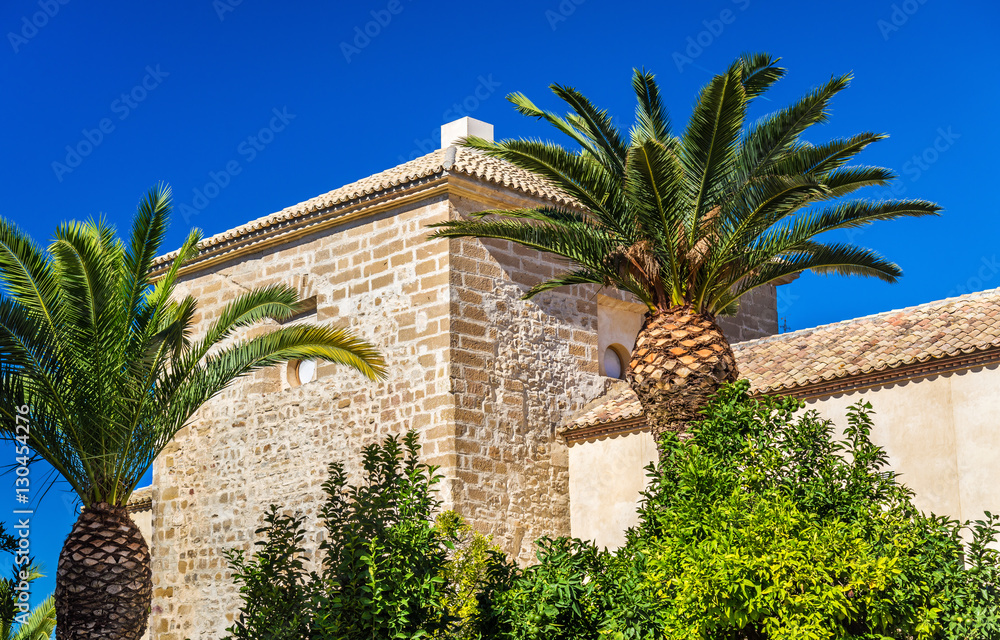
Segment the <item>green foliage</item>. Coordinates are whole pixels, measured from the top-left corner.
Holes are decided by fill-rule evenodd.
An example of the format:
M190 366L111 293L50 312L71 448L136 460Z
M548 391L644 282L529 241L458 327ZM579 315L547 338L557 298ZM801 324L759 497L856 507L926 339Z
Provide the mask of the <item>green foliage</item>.
M19 564L16 560L11 567L11 577L0 579L0 640L47 640L55 627L56 621L54 598L50 596L32 610L27 610L27 605L20 600L19 596L26 591L22 588L43 576L36 564ZM0 552L14 553L17 549L17 541L6 530L4 523L0 523Z
M234 580L239 584L244 605L230 632L233 638L247 639L252 638L272 640L296 640L307 637L311 617L308 605L313 596L314 587L304 567L305 554L303 521L300 517L281 514L278 508L272 504L265 518L266 525L254 533L263 536L252 559L248 559L243 550L228 550L225 555L234 573Z
M155 458L201 406L240 377L290 359L315 358L346 365L375 380L385 376L384 361L373 346L341 328L302 325L286 326L243 340L237 332L267 319L282 320L292 317L300 307L297 292L285 285L264 287L238 295L223 308L199 340L192 339L198 303L191 297L174 296L180 268L197 254L201 233L195 229L169 263L154 263L166 233L171 208L169 188L151 189L138 207L129 238L123 241L105 219L60 224L45 250L7 219L0 218L0 435L19 442L18 455L30 453L47 461L65 478L86 505L105 502L122 507Z
M912 505L911 494L887 468L886 452L871 442L871 405L864 403L850 407L844 441L833 439L832 425L813 412L795 416L802 404L792 399L750 399L745 380L720 392L686 444L668 436L665 453L641 511L641 524L629 543L651 551L646 574L671 633L683 638L682 629L700 628L702 633L752 629L771 638L815 637L820 638L915 637L1000 638L1000 565L996 552L985 545L998 535L995 519L964 525L921 513ZM960 536L964 528L973 534L967 558Z
M475 622L481 615L479 599L489 580L490 569L503 555L499 547L492 543L492 537L481 534L468 525L460 515L453 511L446 511L439 515L435 526L442 536L453 541L450 557L445 566L443 576L451 589L445 591L444 607L459 620L458 627L453 634L459 638L471 638Z
M941 207L923 200L838 200L866 187L887 185L896 176L887 168L847 165L858 153L886 136L869 132L816 145L806 142L808 128L828 121L832 99L849 85L850 75L835 76L791 105L750 124L747 118L749 105L785 74L777 60L766 54L747 54L734 61L725 72L715 76L700 92L685 132L675 135L653 74L635 69L632 84L636 99L636 121L630 132L621 131L607 112L598 108L574 88L552 84L552 91L570 110L564 117L539 107L521 93L507 96L520 114L547 122L570 141L570 148L539 140L513 139L494 142L472 137L465 144L540 176L577 202L574 208L551 205L529 209L482 211L469 218L438 223L432 237L499 238L561 257L569 270L529 289L526 298L560 286L587 283L612 286L631 293L654 311L685 304L710 315L735 313L740 297L759 286L801 271L875 277L892 283L902 274L899 267L869 249L845 243L820 241L818 236L839 229L860 227L882 220L936 214Z
M919 513L910 493L887 468L886 453L871 442L871 406L851 406L843 439L837 440L831 424L792 398L750 398L746 381L723 388L684 441L668 434L639 510L640 524L628 532L626 545L612 553L576 539L537 540L537 563L521 570L485 537L471 531L457 515L446 511L433 524L435 469L418 464L415 434L365 449L365 483L348 487L342 465L332 465L323 515L327 529L320 575L305 573L302 520L271 510L256 556L249 562L237 551L231 555L245 601L233 638L364 638L456 637L466 640L826 639L833 640L1000 640L1000 556L996 550L998 519L988 513L984 521L965 524Z
M602 573L608 555L598 552L592 545L576 540L542 538L536 542L538 563L516 573L511 569L505 590L499 591L489 611L494 634L499 637L522 640L597 638L602 620L599 614L609 606L594 578Z
M510 639L563 638L800 639L1000 639L1000 558L989 544L998 534L996 518L966 525L918 513L909 492L886 467L886 453L870 441L870 405L852 406L843 441L835 440L831 424L811 412L797 414L803 405L794 399L750 398L745 381L723 388L685 442L668 435L640 510L640 525L628 533L626 545L612 554L576 540L540 540L537 564L520 572L511 566L493 572L491 601L478 620L481 637ZM963 545L962 532L971 534L971 544Z
M330 478L324 485L327 499L320 513L327 534L320 546L321 571L305 572L306 551L302 545L305 535L302 518L280 515L278 508L273 506L260 533L266 537L257 544L257 553L249 560L238 550L227 554L241 588L243 607L230 633L233 639L335 638L339 639L410 638L439 635L456 628L459 620L448 606L462 601L447 576L463 576L464 570L448 558L462 523L452 520L447 527L436 527L432 517L438 505L433 489L440 479L435 467L419 463L417 436L411 431L401 440L392 436L382 444L366 447L363 453L364 482L350 486L342 463L330 464ZM466 557L465 566L475 566L476 562Z

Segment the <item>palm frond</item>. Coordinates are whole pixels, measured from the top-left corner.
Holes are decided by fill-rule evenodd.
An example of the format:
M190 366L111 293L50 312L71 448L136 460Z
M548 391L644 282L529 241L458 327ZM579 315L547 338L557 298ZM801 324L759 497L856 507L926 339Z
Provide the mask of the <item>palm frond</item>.
M317 359L350 367L371 380L383 380L387 375L386 363L377 349L370 343L357 337L347 329L313 325L299 325L282 327L220 350L191 369L173 377L156 389L157 404L167 414L160 435L164 445L183 427L198 408L229 386L238 378L263 368L293 359Z
M32 610L28 615L26 621L19 625L11 640L48 640L56 625L56 613L54 597L50 596Z
M833 78L821 87L814 90L794 104L763 119L751 128L743 145L740 161L743 173L749 178L765 172L793 146L810 126L827 122L829 114L829 103L834 96L848 86L851 78L850 74Z
M171 190L165 185L161 184L149 191L140 203L133 223L130 242L125 258L124 273L127 279L125 307L129 317L134 316L136 308L149 285L149 275L153 261L158 252L167 231L167 224L171 207Z
M580 269L574 271L563 273L533 286L523 295L524 299L529 299L541 293L566 286L581 284L595 284L602 285L607 284L606 279L600 274L587 269Z
M726 292L714 303L720 307L729 305L753 289L776 280L808 270L822 275L835 274L846 276L872 277L890 283L895 283L902 274L901 269L895 264L869 249L843 243L825 245L817 243L810 243L810 248L799 251L784 252L781 256L762 265L732 289Z
M793 233L800 237L814 237L822 233L839 229L860 227L876 221L897 219L903 217L919 217L938 214L942 207L937 204L922 200L891 200L878 202L856 201L845 202L835 206L811 213L796 220L792 227Z
M611 174L620 176L624 174L625 159L628 149L608 112L597 108L576 89L555 83L551 88L554 94L561 98L575 111L575 115L570 115L567 119L590 140L597 151L594 156Z
M489 238L509 241L524 246L560 256L575 264L597 270L601 269L602 260L611 253L616 245L613 237L593 224L568 222L556 223L531 223L507 219L494 220L456 220L437 223L428 226L435 229L430 238L461 238L466 237Z
M738 60L740 72L740 79L748 99L752 99L766 92L770 87L784 76L785 70L776 64L781 60L764 53L744 53Z
M839 139L820 145L798 144L772 165L772 172L785 175L808 174L823 176L843 166L872 143L886 138L885 134L877 134L868 132L844 139Z
M603 166L593 160L593 156L584 156L570 152L557 145L534 140L506 140L499 143L494 143L471 137L466 143L467 147L485 151L489 155L499 158L542 177L588 209L594 217L610 228L622 227L621 214L621 182L609 175Z
M716 76L701 92L682 140L681 155L686 177L689 214L686 226L689 241L693 244L701 218L718 204L717 198L725 182L724 178L732 173L735 165L739 136L745 118L746 96L740 80L740 66L733 66L724 74Z
M632 147L641 144L649 140L654 140L666 145L670 139L670 120L660 95L659 88L652 73L643 70L635 69L632 84L637 97L636 118L636 123L632 131L631 139Z

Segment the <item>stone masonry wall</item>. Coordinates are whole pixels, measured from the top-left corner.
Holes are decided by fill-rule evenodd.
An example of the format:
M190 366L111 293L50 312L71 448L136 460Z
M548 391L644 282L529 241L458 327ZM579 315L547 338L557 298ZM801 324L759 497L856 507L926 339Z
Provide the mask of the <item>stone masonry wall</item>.
M717 322L730 343L735 343L773 335L778 333L779 328L777 309L776 287L772 285L764 285L745 294L740 300L740 306L737 315L732 317L717 317Z
M555 274L559 264L536 251L505 243L462 239L451 242L452 386L456 399L457 476L454 487L456 508L479 530L490 532L506 551L523 563L534 558L532 541L543 535L569 535L568 451L564 440L555 433L562 422L604 391L608 380L599 375L597 360L597 307L592 290L576 287L548 292L526 302L520 297L532 285ZM483 201L453 197L454 216L483 209L487 204ZM512 194L505 194L504 203L511 204Z
M430 427L449 423L451 414L447 369L449 319L448 242L426 242L426 224L449 216L448 201L441 199L387 213L249 256L187 279L182 291L199 298L199 328L204 328L228 299L250 288L283 281L299 288L303 297L317 296L317 320L346 324L385 351L391 377L384 383L370 383L355 372L328 365L320 367L317 381L291 388L285 369L273 368L238 382L204 407L193 424L184 430L154 464L154 602L151 620L152 638L159 640L204 640L221 638L240 604L222 552L231 548L250 549L266 507L273 502L306 515L310 530L309 547L316 542L315 518L329 461L343 460L357 479L360 447L413 427L421 431L425 455L438 458L453 451L454 440Z
M439 465L445 478L439 497L523 563L532 557L532 541L543 535L569 534L568 452L556 429L564 419L604 391L607 380L597 374L597 310L593 293L579 286L524 302L519 296L542 277L554 273L555 265L535 252L471 240L426 242L427 224L466 212L522 200L510 191L489 190L480 197L441 199L392 211L234 260L187 278L181 289L199 299L199 330L203 330L230 298L250 288L281 282L297 287L303 298L317 296L317 321L348 325L385 351L391 379L378 385L332 365L321 365L317 381L293 388L286 369L273 368L238 382L203 408L192 425L182 431L154 465L154 602L151 626L153 640L207 640L223 636L240 604L223 553L228 548L250 549L267 506L274 503L306 515L309 548L317 542L316 516L329 461L342 460L357 479L361 447L410 428L420 431L424 462Z

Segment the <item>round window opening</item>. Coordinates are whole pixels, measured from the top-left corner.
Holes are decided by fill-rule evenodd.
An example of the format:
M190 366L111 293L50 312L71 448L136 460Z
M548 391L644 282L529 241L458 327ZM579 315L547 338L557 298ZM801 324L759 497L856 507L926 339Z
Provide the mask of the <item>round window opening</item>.
M316 379L317 369L317 362L314 360L301 360L295 362L292 371L291 382L293 386L299 386L310 383Z
M616 347L618 345L614 345L607 348L604 355L603 363L606 376L618 379L623 379L625 371L625 363L621 353Z

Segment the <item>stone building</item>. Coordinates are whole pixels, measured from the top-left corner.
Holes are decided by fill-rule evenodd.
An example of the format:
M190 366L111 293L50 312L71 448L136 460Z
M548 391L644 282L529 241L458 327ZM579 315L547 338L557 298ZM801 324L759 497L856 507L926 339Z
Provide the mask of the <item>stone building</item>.
M981 518L984 512L1000 513L1000 367L1000 293L998 289L780 335L742 342L733 346L741 373L756 393L793 395L806 401L806 407L833 421L840 433L846 425L846 409L864 398L875 409L873 441L886 449L892 469L901 474L901 481L915 491L915 504L923 510L965 521ZM571 526L573 535L615 548L624 542L624 530L637 523L635 506L647 479L642 469L657 456L653 439L648 430L636 395L622 383L574 417L563 432L569 447Z
M579 285L522 301L523 291L561 266L538 253L506 244L464 240L427 240L428 224L484 209L572 203L546 183L503 162L454 146L454 141L470 133L491 138L492 126L465 118L443 128L441 150L204 240L199 255L184 270L178 293L199 299L198 327L202 331L232 296L256 287L283 282L296 287L309 306L298 318L346 325L381 348L388 361L390 379L378 385L337 367L300 361L241 380L203 408L154 464L150 522L154 585L151 637L160 640L221 638L240 604L222 553L231 548L249 549L266 507L272 502L302 513L314 524L329 461L344 460L355 475L360 447L412 428L420 433L425 461L439 466L445 477L439 497L518 559L527 560L535 537L571 533L570 448L557 431L567 418L604 393L624 369L621 360L632 347L642 308L616 293ZM776 333L775 287L764 287L746 301L740 315L723 327L734 341ZM161 272L171 254L158 261Z

